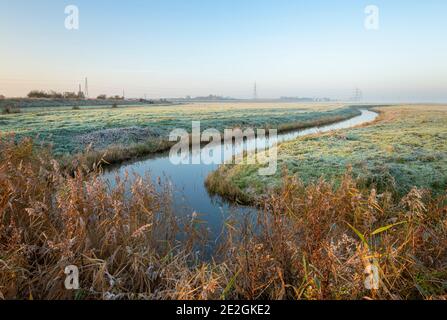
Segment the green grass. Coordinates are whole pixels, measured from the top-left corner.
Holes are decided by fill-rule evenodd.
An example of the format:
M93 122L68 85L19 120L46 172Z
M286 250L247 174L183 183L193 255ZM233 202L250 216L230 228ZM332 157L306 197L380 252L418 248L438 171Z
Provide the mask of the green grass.
M336 184L351 167L353 176L365 187L376 187L379 192L390 191L400 196L410 191L413 186L431 190L438 194L446 191L447 187L447 107L437 106L410 106L400 107L380 108L382 115L375 124L328 134L310 136L284 143L278 148L278 173L272 177L258 176L258 165L223 166L208 178L207 185L212 192L245 202L253 199L252 195L266 194L280 186L282 177L285 173L296 176L306 184L317 182L321 177Z
M121 128L142 128L149 129L151 135L162 139L166 139L170 131L177 128L191 129L191 121L201 121L202 129L215 128L221 130L238 126L245 127L268 127L279 128L284 130L295 127L308 126L322 119L328 122L332 119L347 118L357 115L358 111L339 104L321 104L261 103L209 103L202 104L171 106L134 106L122 107L115 109L103 107L82 107L78 110L74 110L70 107L64 108L28 108L19 114L0 114L0 133L14 133L18 139L25 137L30 137L40 142L53 144L55 154L59 155L76 153L84 150L86 145L79 142L78 137L103 130ZM106 141L106 148L118 145L127 146L135 144L139 145L148 143L149 136L126 135L112 141Z

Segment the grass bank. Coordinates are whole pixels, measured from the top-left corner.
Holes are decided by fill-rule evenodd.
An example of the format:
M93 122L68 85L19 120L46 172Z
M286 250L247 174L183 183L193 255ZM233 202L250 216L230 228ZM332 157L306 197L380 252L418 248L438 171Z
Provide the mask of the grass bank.
M278 171L275 176L263 177L258 175L259 165L222 166L207 178L207 186L210 191L230 199L242 202L251 202L274 191L280 187L283 175L296 176L305 183L316 183L321 178L327 181L340 181L349 168L360 184L367 188L375 188L380 192L388 191L399 197L409 192L413 186L431 191L438 195L447 189L447 145L445 141L447 134L445 129L447 125L447 106L401 106L377 108L382 114L374 124L352 129L300 138L280 145L278 149Z

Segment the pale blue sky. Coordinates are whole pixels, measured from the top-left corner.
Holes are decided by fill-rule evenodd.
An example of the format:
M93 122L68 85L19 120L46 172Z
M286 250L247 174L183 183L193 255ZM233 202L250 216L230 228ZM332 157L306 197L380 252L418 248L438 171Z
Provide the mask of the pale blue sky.
M349 98L354 87L360 87L364 92L365 98L371 101L447 101L447 18L447 0L408 1L404 0L365 1L361 0L287 0L131 0L127 1L69 0L0 0L0 93L9 96L25 95L30 89L52 89L60 91L74 91L86 75L89 79L91 95L106 94L120 94L124 88L127 96L169 97L216 94L244 98L252 97L253 82L258 81L260 98L272 98L282 96L327 96L340 99ZM365 7L371 3L380 7L380 30L368 31L364 29ZM64 28L65 6L70 4L77 5L80 11L80 30L70 32Z

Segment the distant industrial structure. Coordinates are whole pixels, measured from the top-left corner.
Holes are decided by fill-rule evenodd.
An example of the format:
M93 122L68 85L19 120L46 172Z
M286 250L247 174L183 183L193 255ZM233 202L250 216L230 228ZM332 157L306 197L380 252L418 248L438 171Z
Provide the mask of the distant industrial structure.
M258 99L257 82L256 81L254 84L254 86L253 99L256 100Z
M78 95L78 97L80 97L84 96L84 93L82 91L81 84L79 84Z
M82 86L81 83L79 83L78 88L77 98L82 99L88 99L89 97L88 80L88 79L86 76L84 83L84 90L82 90ZM66 93L66 95L69 95L71 93Z

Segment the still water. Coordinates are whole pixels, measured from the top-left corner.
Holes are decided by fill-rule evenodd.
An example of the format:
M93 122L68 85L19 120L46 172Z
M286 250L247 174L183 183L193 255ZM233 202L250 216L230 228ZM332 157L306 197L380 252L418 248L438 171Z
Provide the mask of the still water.
M117 175L124 177L127 172L131 183L133 173L143 176L149 173L156 183L160 178L163 184L169 184L173 197L173 209L176 214L186 216L196 213L201 220L205 222L209 231L211 241L215 240L222 230L225 220L231 215L245 216L257 210L253 208L230 204L219 197L211 197L208 193L204 183L207 176L212 172L217 169L218 165L194 164L175 165L170 161L169 154L167 153L123 164L119 167L111 168L104 173L104 177L112 186ZM302 136L348 128L373 121L377 118L378 114L371 111L362 109L360 115L353 118L330 125L289 132L282 134L278 134L277 140L279 143L295 139ZM268 146L272 143L266 139L262 141L255 139L257 141L245 141L245 150L253 151L260 142ZM223 145L222 148L233 148L234 146ZM196 157L201 155L194 154L190 157Z

